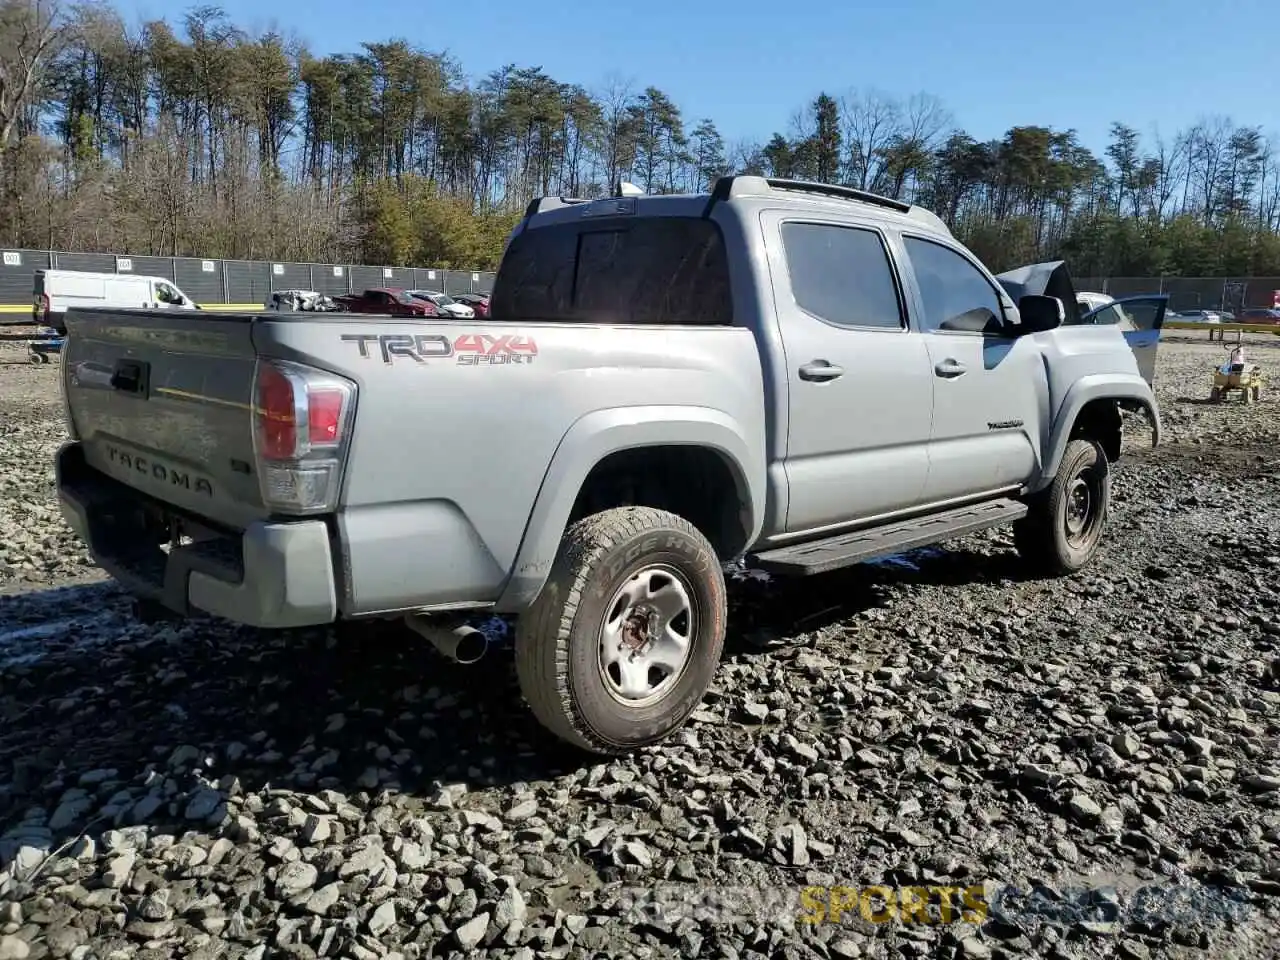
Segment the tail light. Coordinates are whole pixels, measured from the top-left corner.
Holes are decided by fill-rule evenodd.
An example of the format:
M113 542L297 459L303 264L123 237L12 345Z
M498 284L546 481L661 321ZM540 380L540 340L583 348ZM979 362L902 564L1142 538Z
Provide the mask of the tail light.
M290 513L323 513L336 508L356 394L355 385L346 379L296 363L260 360L256 372L254 392L254 439L263 501L268 507Z

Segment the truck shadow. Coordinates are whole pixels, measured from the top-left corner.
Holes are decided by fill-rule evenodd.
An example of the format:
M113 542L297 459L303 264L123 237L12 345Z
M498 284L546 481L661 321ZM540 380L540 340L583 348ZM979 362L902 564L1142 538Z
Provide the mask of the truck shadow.
M1186 396L1180 396L1175 399L1175 403L1180 404L1203 406L1222 406L1222 401L1215 400L1211 399L1207 396L1196 397Z
M465 784L472 790L581 775L602 760L566 749L533 721L519 695L509 650L498 650L474 666L456 666L398 624L374 625L358 630L256 631L206 619L147 625L134 620L130 601L110 582L0 597L0 832L36 804L52 808L66 789L103 778L101 802L125 787L144 797L143 777L152 769L172 778L181 792L197 788L191 757L200 757L203 780L233 794L269 786L304 793L335 789L361 806L393 801L427 808L443 784ZM1012 569L1002 555L952 553L909 561L916 567L869 565L800 582L732 582L729 654L753 653L884 603L887 589L905 577L963 583L1011 577ZM182 802L172 812L163 804L147 822L182 824Z
M961 587L981 583L1024 582L1033 579L1012 548L985 552L973 549L928 547L818 576L795 579L772 579L750 574L729 576L730 608L726 655L759 653L779 644L793 643L809 633L828 627L883 605L893 587L912 582Z

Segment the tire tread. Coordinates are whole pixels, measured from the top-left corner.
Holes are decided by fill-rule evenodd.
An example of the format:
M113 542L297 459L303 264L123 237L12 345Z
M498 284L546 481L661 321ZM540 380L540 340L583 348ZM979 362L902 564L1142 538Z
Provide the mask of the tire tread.
M649 507L619 507L588 516L568 528L547 581L533 605L518 619L515 649L517 674L523 695L536 719L558 738L589 752L606 755L622 755L631 749L604 739L591 730L575 708L569 682L570 635L585 591L600 558L616 545L637 535L663 529L676 530L698 541L714 557L714 550L694 524L677 515Z
M1069 442L1064 452L1058 474L1049 487L1027 498L1029 513L1014 524L1013 532L1015 548L1024 561L1038 574L1061 576L1072 574L1081 569L1065 553L1057 528L1057 518L1062 499L1068 494L1064 479L1074 473L1077 463L1088 453L1106 465L1106 455L1094 440L1076 439ZM1099 522L1105 523L1110 503L1104 503L1104 513Z

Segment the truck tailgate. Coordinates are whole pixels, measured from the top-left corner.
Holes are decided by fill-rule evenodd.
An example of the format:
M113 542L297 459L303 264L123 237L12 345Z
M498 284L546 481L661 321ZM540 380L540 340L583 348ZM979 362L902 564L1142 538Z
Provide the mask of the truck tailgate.
M252 394L255 365L251 318L135 310L74 310L67 312L68 339L63 363L68 414L90 466L155 498L232 527L242 527L266 514L253 464Z

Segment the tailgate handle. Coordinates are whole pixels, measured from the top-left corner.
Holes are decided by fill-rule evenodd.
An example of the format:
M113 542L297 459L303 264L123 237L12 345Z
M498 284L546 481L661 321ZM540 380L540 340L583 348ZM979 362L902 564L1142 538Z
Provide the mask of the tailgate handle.
M128 360L121 360L116 363L110 382L113 390L145 397L147 394L149 367L148 363Z

